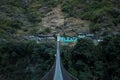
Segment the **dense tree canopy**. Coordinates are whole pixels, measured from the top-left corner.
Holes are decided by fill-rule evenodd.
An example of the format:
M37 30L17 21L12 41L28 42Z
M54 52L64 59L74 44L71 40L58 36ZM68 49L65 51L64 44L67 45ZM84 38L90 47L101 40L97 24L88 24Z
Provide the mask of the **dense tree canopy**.
M68 71L69 72L80 80L119 80L120 78L120 53L120 35L115 35L117 36L109 36L107 37L101 42L97 45L94 45L94 44L91 40L83 39L78 40L77 44L73 47L67 46L62 46L61 44L61 56L63 64ZM1 76L7 80L36 80L40 79L47 73L54 63L56 50L56 46L55 43L48 43L50 42L37 44L34 42L27 42L7 41L0 41L0 76Z

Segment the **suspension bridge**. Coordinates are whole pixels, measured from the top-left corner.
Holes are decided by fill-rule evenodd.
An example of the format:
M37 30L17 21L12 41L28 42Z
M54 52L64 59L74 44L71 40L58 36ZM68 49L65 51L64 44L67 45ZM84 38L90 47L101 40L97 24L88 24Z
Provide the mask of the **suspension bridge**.
M61 61L60 54L60 36L58 33L57 38L57 46L56 50L57 48L56 53L56 60L54 64L50 70L41 80L78 80L76 78L71 75L71 74L67 72L63 65Z

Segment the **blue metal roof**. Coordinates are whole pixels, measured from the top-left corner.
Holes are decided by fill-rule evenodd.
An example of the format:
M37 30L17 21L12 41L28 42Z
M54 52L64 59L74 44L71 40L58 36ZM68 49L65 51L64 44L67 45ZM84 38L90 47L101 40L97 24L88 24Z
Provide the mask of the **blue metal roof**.
M60 37L60 42L69 42L67 43L72 42L77 42L77 39L79 38L75 37Z

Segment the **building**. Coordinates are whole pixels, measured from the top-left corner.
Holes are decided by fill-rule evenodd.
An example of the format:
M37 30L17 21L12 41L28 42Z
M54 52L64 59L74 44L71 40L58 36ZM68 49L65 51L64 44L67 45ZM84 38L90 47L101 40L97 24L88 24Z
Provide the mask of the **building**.
M82 33L78 33L78 38L80 38L81 39L86 37L86 34Z
M77 37L71 37L67 36L69 37L60 37L60 42L67 42L65 43L73 42L77 42Z
M53 35L38 35L39 38L44 39L55 40L55 36L54 38Z

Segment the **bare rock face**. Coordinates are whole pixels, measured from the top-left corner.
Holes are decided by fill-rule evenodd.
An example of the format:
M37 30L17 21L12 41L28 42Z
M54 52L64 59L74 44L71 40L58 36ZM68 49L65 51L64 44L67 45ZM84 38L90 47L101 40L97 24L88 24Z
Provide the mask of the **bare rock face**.
M73 18L69 17L71 18L65 18L64 15L61 10L60 6L58 6L54 8L53 9L51 12L47 13L45 17L43 18L42 19L41 25L43 26L42 29L39 30L42 30L46 28L50 28L51 29L51 33L54 33L52 34L57 33L58 33L58 32L62 34L64 33L70 36L77 34L75 33L85 32L89 32L89 22L84 20Z
M55 31L56 33L56 28L62 26L64 23L64 19L63 15L59 6L55 8L54 7L52 11L47 14L46 15L42 20L42 25L44 28L49 27L50 27L50 28L52 31L53 33Z
M63 27L65 33L72 36L73 35L75 35L77 33L82 33L80 32L84 33L88 33L89 31L89 22L84 20L73 18L66 18L65 21L65 25Z

